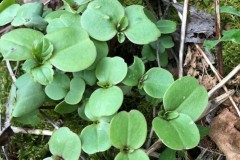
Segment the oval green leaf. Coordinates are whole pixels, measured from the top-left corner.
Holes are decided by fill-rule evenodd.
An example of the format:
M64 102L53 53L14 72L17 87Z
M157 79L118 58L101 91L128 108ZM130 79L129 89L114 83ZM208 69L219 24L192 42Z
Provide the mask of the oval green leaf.
M70 27L81 27L80 18L80 16L79 15L67 12L67 13L62 14L59 18L56 18L50 21L48 25L46 31L47 29L47 33L49 33L61 28Z
M165 34L172 33L176 31L176 23L172 21L168 20L159 20L156 25L157 25L158 29L162 32L161 33Z
M116 113L121 106L123 101L123 95L122 91L119 87L115 86L112 86L112 87L105 89L101 88L94 91L91 96L90 95L89 101L86 106L85 111L86 114L87 115L89 114L94 116L95 117L100 117L114 115L112 114ZM86 112L90 112L88 113L86 113ZM90 118L89 116L88 118Z
M61 157L68 160L78 160L80 156L81 150L81 143L80 139L77 134L73 133L70 129L66 127L63 127L54 132L49 141L49 147L50 151L53 155Z
M144 144L147 134L147 124L145 118L142 113L136 110L131 110L133 111L127 112L123 111L115 115L112 120L110 126L110 138L113 146L121 150L122 151L129 151L134 150L139 148Z
M168 71L164 69L155 67L153 68L151 68L148 72L147 70L146 74L145 74L147 78L146 79L143 83L143 88L146 93L150 96L156 98L163 98L164 95L166 91L171 85L174 81L172 74Z
M147 154L143 151L139 149L131 153L127 153L121 152L116 156L114 160L149 160L149 158Z
M97 80L95 73L95 70L85 70L78 72L74 72L73 75L75 77L79 77L83 79L87 85L88 85L92 86L96 84Z
M46 35L46 38L53 44L54 48L53 55L50 60L51 63L57 68L63 71L70 72L75 72L83 70L87 68L91 65L92 65L96 58L96 48L93 43L89 38L88 34L84 30L80 28L81 27L77 28L66 27L50 33ZM60 39L61 41L58 40Z
M162 152L160 153L159 160L177 160L176 156L176 152L178 152L169 148L167 148Z
M9 23L13 20L17 13L20 7L20 5L18 4L14 4L8 7L4 10L1 12L0 13L0 26L3 26Z
M83 13L81 17L81 23L83 28L88 32L91 37L100 41L107 41L111 39L116 35L117 31L117 26L122 17L124 17L124 9L122 5L116 0L110 0L112 1L106 0L94 0L88 4L87 8Z
M118 57L116 56L112 58L110 57L106 57L101 60L98 64L96 68L96 76L99 81L103 83L113 84L114 85L119 83L124 79L127 74L128 67L127 66L127 65L121 57Z
M15 3L15 0L2 0L0 4L0 12L1 12L11 5Z
M99 152L102 152L108 150L111 146L111 144L109 136L109 123L101 122L102 123L94 124L90 125L84 128L81 133L80 137L82 144L82 148L85 153L92 154Z
M91 70L92 70L96 68L96 66L100 60L108 55L109 49L107 43L108 42L104 42L93 39L91 39L93 42L96 48L97 52L97 56L94 63L89 67L86 69Z
M11 24L13 26L20 26L24 25L28 27L32 27L37 28L41 30L45 29L45 28L47 24L41 16L43 11L43 4L38 2L35 2L31 3L26 3L22 5L21 6L18 11L15 18L14 19Z
M63 101L58 104L56 106L54 110L56 112L62 114L66 114L71 113L77 110L79 106L80 105L71 105L67 103L64 101Z
M60 100L64 98L67 94L69 90L70 82L70 80L68 76L62 73L56 72L54 76L54 78L52 82L53 83L48 84L45 89L45 93L46 93L48 97L54 100Z
M34 40L38 40L42 39L43 35L41 32L35 30L23 28L19 29L16 29L5 34L1 37L0 42L0 51L2 54L5 60L19 61L28 59L32 57L32 45L34 41Z
M140 79L143 75L145 71L145 66L142 60L139 58L135 56L134 57L134 61L132 65L128 67L128 70L127 75L123 81L123 85L124 84L128 86L137 86Z
M156 25L149 20L147 16L145 14L143 8L144 10L144 7L139 5L131 5L125 9L126 15L127 19L128 17L129 23L128 27L124 32L125 34L130 41L136 44L147 44L151 42L156 41L159 36L160 36L160 32Z
M49 22L57 18L60 18L61 15L65 13L69 13L69 12L64 10L58 9L58 10L51 12L46 15L44 19L46 20L44 21L48 21L46 22L51 23Z
M170 88L168 89L163 98L164 109L167 111L179 111L177 112L186 114L191 117L193 121L197 120L203 112L207 105L208 101L208 95L206 90L203 86L199 85L199 81L192 77L183 77L174 82Z
M82 78L78 77L75 77L71 80L70 85L70 89L65 98L65 102L69 104L74 105L80 102L82 98L83 94L85 90L85 83Z
M14 110L12 114L13 117L20 117L32 112L39 108L44 102L45 100L45 95L44 93L41 85L35 82L34 81L30 75L31 74L24 74L18 78L15 83L15 84L17 88Z
M155 131L157 135L164 144L168 147L175 150L191 149L198 145L198 144L200 140L200 136L199 131L196 125L193 121L188 115L182 114L180 113L178 118L168 121L165 120L159 117L154 118L153 123L152 121L154 131Z

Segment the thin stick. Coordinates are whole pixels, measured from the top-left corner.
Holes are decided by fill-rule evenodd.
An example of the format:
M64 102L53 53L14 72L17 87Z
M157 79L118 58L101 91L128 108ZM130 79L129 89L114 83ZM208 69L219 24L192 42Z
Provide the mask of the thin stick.
M201 147L202 146L197 146L198 148L206 150L204 149L207 149L207 151L212 153L224 156L222 153L216 152L207 148Z
M147 6L153 14L157 17L157 16L152 6L151 7L151 2L150 4L149 0L145 0L145 1L147 5Z
M188 10L189 0L184 0L183 16L182 20L181 33L181 39L179 53L179 77L180 79L183 75L183 54L184 50L185 36L186 28L187 18L187 14Z
M52 125L55 129L58 129L59 127L57 123L53 121L50 117L40 110L40 114L46 119L48 123Z
M4 146L2 146L2 150L6 160L9 160Z
M156 1L158 2L158 10L159 18L162 19L163 15L161 7L161 0Z
M155 143L146 150L146 154L148 155L153 152L159 148L160 148L160 147L162 144L163 143L159 140L158 139Z
M178 11L178 15L181 21L183 18L182 14ZM177 0L173 0L174 3L178 3Z
M215 92L219 89L223 87L232 77L240 71L240 64L237 66L224 78L215 86L208 92L209 97L210 96L212 96L214 92Z
M27 128L23 128L19 127L11 126L11 130L12 129L14 133L20 133L29 134L40 135L51 136L53 133L53 131L48 130L34 129L35 130Z
M6 59L6 64L10 75L14 83L16 80L16 78L14 74L11 66L9 61L7 60Z
M216 36L217 39L221 39L221 27L220 12L220 4L219 0L215 0L214 2L215 14L215 18L216 16L215 20ZM216 45L217 58L218 70L221 76L222 75L223 75L224 70L223 69L223 61L222 48L222 44L221 42Z
M154 131L152 126L149 134L148 140L146 144L146 148L149 148L151 144L152 138Z
M14 27L10 25L6 27L1 30L0 29L0 34L4 33L12 29Z
M157 48L156 46L156 58L158 66L158 67L162 67L161 66L159 54L159 39L157 39L156 44Z
M195 46L202 55L203 57L209 65L211 69L217 78L219 82L220 80L221 82L221 78L218 73L216 69L212 64L208 58L200 47L199 45L195 44ZM229 100L230 100L238 115L240 118L240 112L237 105L236 104L233 99L232 96L229 96ZM224 85L223 84L223 90L224 88L225 92L228 92L228 90L226 86ZM211 93L207 95L209 96L210 98L212 94L213 93ZM239 66L238 64L237 68Z

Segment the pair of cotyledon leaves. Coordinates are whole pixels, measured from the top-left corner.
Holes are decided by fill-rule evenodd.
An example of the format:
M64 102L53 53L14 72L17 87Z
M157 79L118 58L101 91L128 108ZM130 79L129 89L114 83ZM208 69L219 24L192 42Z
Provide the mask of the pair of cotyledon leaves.
M15 4L14 0L13 2L9 1L10 2L4 2L9 0L5 0L1 3L7 3L8 5L2 8L5 8L1 11L0 12L0 26L6 25L7 24L11 22L11 25L15 27L21 26L23 25L27 27L33 27L37 28L41 30L45 29L45 28L47 24L41 16L42 16L43 8L43 4L35 2L36 3L26 3L20 6L19 4Z
M107 41L113 38L117 34L120 42L124 42L125 36L132 42L136 44L147 44L151 42L156 40L160 35L160 31L153 22L151 22L145 14L143 8L145 7L138 5L133 5L125 8L116 0L96 0L89 3L86 9L83 13L81 17L81 22L82 26L89 34L92 38L102 41Z
M199 118L204 111L207 105L208 101L208 97L206 89L202 86L200 86L197 80L191 77L183 77L174 82L167 90L163 98L163 106L164 110L158 117L154 118L152 123L154 130L163 143L170 148L176 150L189 149L194 147L198 144L200 140L200 136L198 128L194 122Z
M86 153L91 154L109 149L112 145L120 150L120 152L115 158L115 160L133 160L138 159L145 160L149 160L147 154L143 151L139 149L145 141L147 134L147 125L146 121L144 117L138 110L133 110L129 112L123 111L114 116L110 123L101 122L97 124L90 125L83 129L79 138L76 134L72 132L67 128L63 127L54 132L52 136L49 141L49 146L50 150L53 155L62 157L65 159L76 160L80 157L81 147Z
M82 28L78 27L66 27L50 33L44 36L41 32L29 29L17 29L10 32L2 36L0 40L0 50L5 60L18 61L25 60L34 59L32 52L32 46L33 42L38 40L40 41L45 38L53 45L53 51L51 56L42 64L33 68L39 70L35 77L39 80L37 81L44 85L50 83L53 79L52 65L59 69L63 71L72 72L83 70L89 67L93 64L95 60L97 55L95 46L93 42L89 37L87 33ZM31 67L31 61L27 66L30 64ZM61 41L58 40L61 39Z

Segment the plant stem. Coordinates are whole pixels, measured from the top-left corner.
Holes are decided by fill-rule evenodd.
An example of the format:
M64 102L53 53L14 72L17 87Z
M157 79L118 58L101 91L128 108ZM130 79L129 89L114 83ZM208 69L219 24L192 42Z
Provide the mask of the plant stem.
M56 129L60 128L59 127L57 123L55 122L47 115L42 111L40 109L40 113L47 121L49 123Z
M14 83L16 80L15 74L14 74L10 63L9 60L6 60L6 64L10 75Z
M6 160L10 160L9 159L8 157L4 146L2 146L2 148L3 154Z
M12 29L14 27L10 25L6 27L1 30L0 29L0 34L4 33Z
M156 58L158 66L159 67L161 67L160 59L159 52L159 37L156 42Z
M178 11L177 10L178 14L179 17L181 21L183 18L182 14ZM178 3L177 0L173 0L173 3Z
M148 140L146 144L146 148L149 148L151 144L152 137L154 132L153 128L152 126L149 134Z
M160 140L157 140L155 143L146 150L146 154L148 155L155 151L156 150L161 147L162 143Z
M180 79L183 75L183 54L184 50L185 38L186 27L188 10L189 0L184 0L183 16L182 20L181 33L181 39L179 53L179 77Z
M221 80L221 76L220 78L219 74L216 69L212 64L206 55L200 47L199 45L195 44L195 46L197 49L201 54L206 61L209 65L211 69L217 78L220 83ZM236 104L233 99L232 96L229 96L229 100L230 100L238 115L240 118L240 112L237 105ZM224 88L223 89L226 91L224 92L228 92L228 90L226 86L224 85L220 86ZM214 92L212 90L209 94L208 92L208 97L210 98ZM239 64L235 69L237 68L239 71L238 67L239 69Z
M216 37L218 40L221 39L221 27L220 12L220 4L219 0L214 0L215 16L215 23L216 33ZM222 42L221 42L216 45L217 58L218 70L221 76L222 75L223 75L224 70L223 69L223 63L222 48Z
M159 18L162 19L163 15L161 7L161 0L156 1L158 2L158 10Z
M150 0L145 0L145 1L147 5L147 6L152 13L157 17L158 17L155 12L150 2L148 1Z

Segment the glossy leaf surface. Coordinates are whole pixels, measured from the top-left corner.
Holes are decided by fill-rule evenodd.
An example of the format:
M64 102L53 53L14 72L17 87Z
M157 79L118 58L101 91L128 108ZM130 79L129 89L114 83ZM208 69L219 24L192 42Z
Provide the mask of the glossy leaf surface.
M92 65L96 58L96 48L93 43L89 38L88 35L83 29L79 28L74 28L69 27L61 29L46 35L46 38L53 44L54 48L53 56L50 60L51 63L57 68L63 71L70 72L75 72L83 70L87 68L91 65ZM61 39L61 41L58 40Z
M153 122L152 122L154 130L157 135L164 144L168 147L175 150L180 150L194 148L199 143L200 139L200 135L197 126L189 116L184 114L180 114L178 118L171 120L165 120L159 117L154 118Z
M87 126L83 129L80 136L82 143L82 148L85 153L92 154L99 152L102 152L108 150L111 146L111 144L109 134L109 123L101 122L100 123Z
M137 86L140 79L143 75L145 71L145 66L142 60L139 58L135 56L134 57L134 61L132 65L128 67L128 70L127 75L123 81L124 84L128 86Z
M122 17L124 17L124 9L122 5L116 0L110 0L112 1L106 0L93 0L87 7L87 8L83 13L81 19L81 23L83 28L88 32L91 37L100 41L106 41L111 39L116 35L117 31L117 26Z
M174 82L170 88L169 88L164 96L163 101L165 111L178 111L178 112L186 114L191 117L194 121L197 120L204 110L207 105L208 101L208 97L207 92L205 88L199 84L198 80L192 77L183 77Z
M147 44L151 42L156 41L159 36L160 36L160 32L154 23L151 22L145 14L143 8L144 10L144 7L139 5L130 5L132 6L128 6L125 10L126 14L127 19L128 17L129 24L127 28L124 32L128 39L132 42L136 44Z
M16 29L5 34L1 37L0 42L0 51L5 59L7 60L18 61L25 60L31 58L32 58L32 43L36 40L42 39L43 35L41 32L35 30L23 28L19 29Z
M74 160L78 160L80 156L81 150L81 143L80 139L77 134L73 133L71 130L66 127L61 127L56 131L54 132L49 141L49 147L50 151L53 155L62 157L65 159Z
M128 71L127 65L121 57L118 57L116 56L112 58L110 57L106 57L101 60L98 64L96 68L96 76L98 80L102 83L106 83L110 85L114 85L119 83L124 79L127 74L127 69Z
M17 88L15 103L14 110L12 114L13 117L20 117L25 115L37 109L42 105L45 100L45 95L44 93L41 85L35 82L34 81L31 77L30 74L24 74L18 78L15 84Z
M156 98L163 98L164 95L166 91L171 85L174 81L172 74L168 71L164 69L155 67L156 68L151 68L150 70L146 72L146 79L143 83L143 88L146 93L150 96Z
M50 21L47 27L47 33L54 32L56 30L61 29L59 28L72 27L81 27L80 18L80 16L72 13L67 13L69 12L62 14L61 15L59 18L56 18Z
M79 106L80 105L75 104L77 105L71 105L67 103L64 101L63 101L58 104L56 106L54 110L56 112L62 114L66 114L71 113L75 111L76 111Z
M18 4L12 4L12 5L8 7L1 12L0 13L0 26L3 26L9 23L13 20L17 13L20 7L20 5Z
M145 152L139 149L137 150L134 151L134 152L126 154L126 153L121 152L116 156L114 160L149 160L149 158Z
M83 78L75 77L71 80L70 85L69 92L67 94L65 98L65 102L69 104L74 105L80 102L82 98L83 94L85 90L85 82L81 79Z
M48 97L54 100L60 100L64 98L67 94L69 90L70 79L65 74L61 73L57 73L59 72L55 73L54 78L52 82L53 83L48 84L45 89L45 93L46 93Z
M157 25L158 29L160 30L162 34L166 34L171 33L176 31L176 23L172 21L168 20L159 20L156 25Z
M147 134L147 124L145 118L142 113L136 110L133 110L129 112L123 111L115 115L111 122L110 127L110 138L113 146L121 150L127 150L129 151L137 149L141 147L145 141Z
M123 100L123 95L122 91L119 87L115 86L113 86L111 87L106 89L100 88L94 91L90 97L85 109L90 113L87 114L90 114L94 116L95 117L100 117L114 115L112 114L116 113L122 104Z

